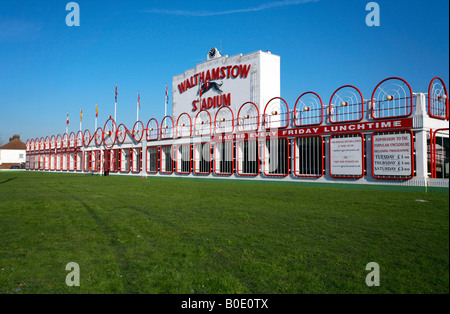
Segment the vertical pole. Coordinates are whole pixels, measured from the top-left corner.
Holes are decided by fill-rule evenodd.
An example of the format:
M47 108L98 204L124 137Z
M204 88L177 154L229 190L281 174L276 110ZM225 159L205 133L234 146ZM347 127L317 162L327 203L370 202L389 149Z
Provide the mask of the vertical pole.
M428 159L427 153L427 131L422 127L421 129L415 132L415 146L416 154L415 158L416 164L416 177L421 180L423 180L425 185L428 177L428 167L427 163ZM425 112L425 94L418 94L416 100L417 100L416 105L416 113L421 112Z
M167 116L167 110L168 94L167 85L166 83L165 98L165 112L164 116Z
M117 100L117 82L115 85L115 103L114 116L114 120L117 124L116 114Z
M139 104L140 100L139 96L139 92L138 90L138 94L137 109L137 117L136 121L139 121Z
M435 174L434 169L435 171L435 166L434 161L435 163L434 152L435 146L434 144L433 129L430 129L430 164L431 172L430 170L431 176L431 178L435 178Z

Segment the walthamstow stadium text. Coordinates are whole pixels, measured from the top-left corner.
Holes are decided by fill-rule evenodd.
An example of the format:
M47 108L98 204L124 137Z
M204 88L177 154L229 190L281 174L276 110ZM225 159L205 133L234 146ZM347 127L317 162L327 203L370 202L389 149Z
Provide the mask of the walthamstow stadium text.
M387 129L410 128L412 127L412 119L405 119L403 120L397 120L373 122L356 123L343 125L333 125L310 127L306 127L291 129L277 129L264 131L235 134L221 134L212 136L212 141L220 141L258 138L271 137L275 137L298 136L316 134L338 133L349 132L357 132L373 130Z
M233 66L232 65L228 66L218 67L214 69L201 72L194 75L187 79L183 83L178 84L178 88L181 95L183 93L187 90L198 85L199 83L203 83L220 79L228 78L236 78L239 76L242 78L247 78L251 65L237 65Z
M230 106L231 104L231 93L227 93L229 94L224 94L206 98L204 98L200 100L194 100L192 103L192 111L194 112L200 109L203 110L214 108L218 108L222 106Z
M211 81L215 81L221 79L235 79L239 77L243 79L247 78L251 65L231 65L210 69L196 74L178 84L179 93L181 94L193 87L200 85L198 95L201 99L196 99L192 101L192 111L194 112L198 110L207 110L213 108L217 108L231 105L231 93L221 94L223 93L220 88L223 82L218 85L220 83L211 83ZM211 89L219 93L219 95L201 98L206 93Z

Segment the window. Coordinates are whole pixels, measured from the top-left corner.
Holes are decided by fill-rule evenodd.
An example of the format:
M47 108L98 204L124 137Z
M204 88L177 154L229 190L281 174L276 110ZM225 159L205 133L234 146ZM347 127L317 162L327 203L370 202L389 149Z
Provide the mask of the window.
M231 175L234 171L234 142L219 142L215 143L214 154L214 161L215 165L214 168L215 174L220 175Z
M109 154L110 164L110 168L109 168L111 172L117 172L119 171L120 159L120 150L118 149L113 149L115 150L111 150Z
M265 143L264 174L267 176L287 176L289 173L289 143L288 139L266 139Z
M199 144L195 144L194 157L194 173L197 174L210 174L211 172L211 144L209 143L201 143Z
M431 178L445 179L449 178L449 142L449 129L447 128L445 129L438 129L432 132L432 139L430 144L429 159L429 166L431 174Z
M294 174L298 177L321 177L324 172L324 151L323 140L322 136L315 136L311 137L297 137L295 140Z
M174 163L172 156L172 147L171 145L169 146L162 146L161 148L160 163L161 161L160 168L161 173L167 173L165 174L173 173Z
M158 169L158 147L154 146L156 147L148 147L147 150L147 173L157 173Z
M84 162L83 167L84 171L90 171L92 170L91 165L91 151L85 151L84 154Z
M69 158L68 162L69 162L68 170L70 171L74 171L75 169L75 153L72 152L68 154L68 158Z
M259 144L258 140L245 140L237 142L238 162L237 171L239 175L258 175L260 171L259 168Z
M177 162L176 172L180 174L189 174L191 171L191 145L179 145L177 148L176 162Z
M134 173L139 173L141 170L141 148L133 148L132 151L132 170L130 170Z
M121 150L120 165L120 171L123 172L129 172L130 170L130 160L131 156L130 155L130 149L128 148L126 148Z
M82 156L82 152L80 151L79 150L76 154L76 169L77 171L81 171L82 169L82 160L83 162Z

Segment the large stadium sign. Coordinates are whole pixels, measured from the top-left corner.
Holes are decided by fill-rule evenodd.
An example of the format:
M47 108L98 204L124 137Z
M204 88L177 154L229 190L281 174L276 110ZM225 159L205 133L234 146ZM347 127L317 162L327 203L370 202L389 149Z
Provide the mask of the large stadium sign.
M229 107L233 112L237 112L242 104L249 101L255 103L261 109L271 98L280 96L280 57L267 52L259 51L245 55L240 54L232 57L222 56L216 49L212 48L206 61L180 75L173 77L173 118L175 119L183 113L195 116L200 110L206 110L213 116L221 107Z
M219 67L200 72L193 75L184 81L178 84L178 92L181 94L192 88L197 88L197 94L196 92L197 99L192 100L192 111L195 112L198 110L208 110L212 108L217 108L223 106L229 106L231 103L231 93L224 94L221 88L224 84L224 80L233 79L247 79L251 65L241 65L232 65ZM211 91L216 93L207 93Z

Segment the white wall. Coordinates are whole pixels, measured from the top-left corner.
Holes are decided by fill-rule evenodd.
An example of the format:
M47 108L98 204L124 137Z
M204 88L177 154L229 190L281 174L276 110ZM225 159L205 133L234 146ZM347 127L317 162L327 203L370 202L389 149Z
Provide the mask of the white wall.
M20 163L25 162L26 155L25 157L26 151L24 150L4 149L0 151L0 164L7 163Z
M263 113L266 105L268 101L275 97L280 97L281 93L280 88L280 57L269 53L261 53L260 66L260 98L260 113Z

